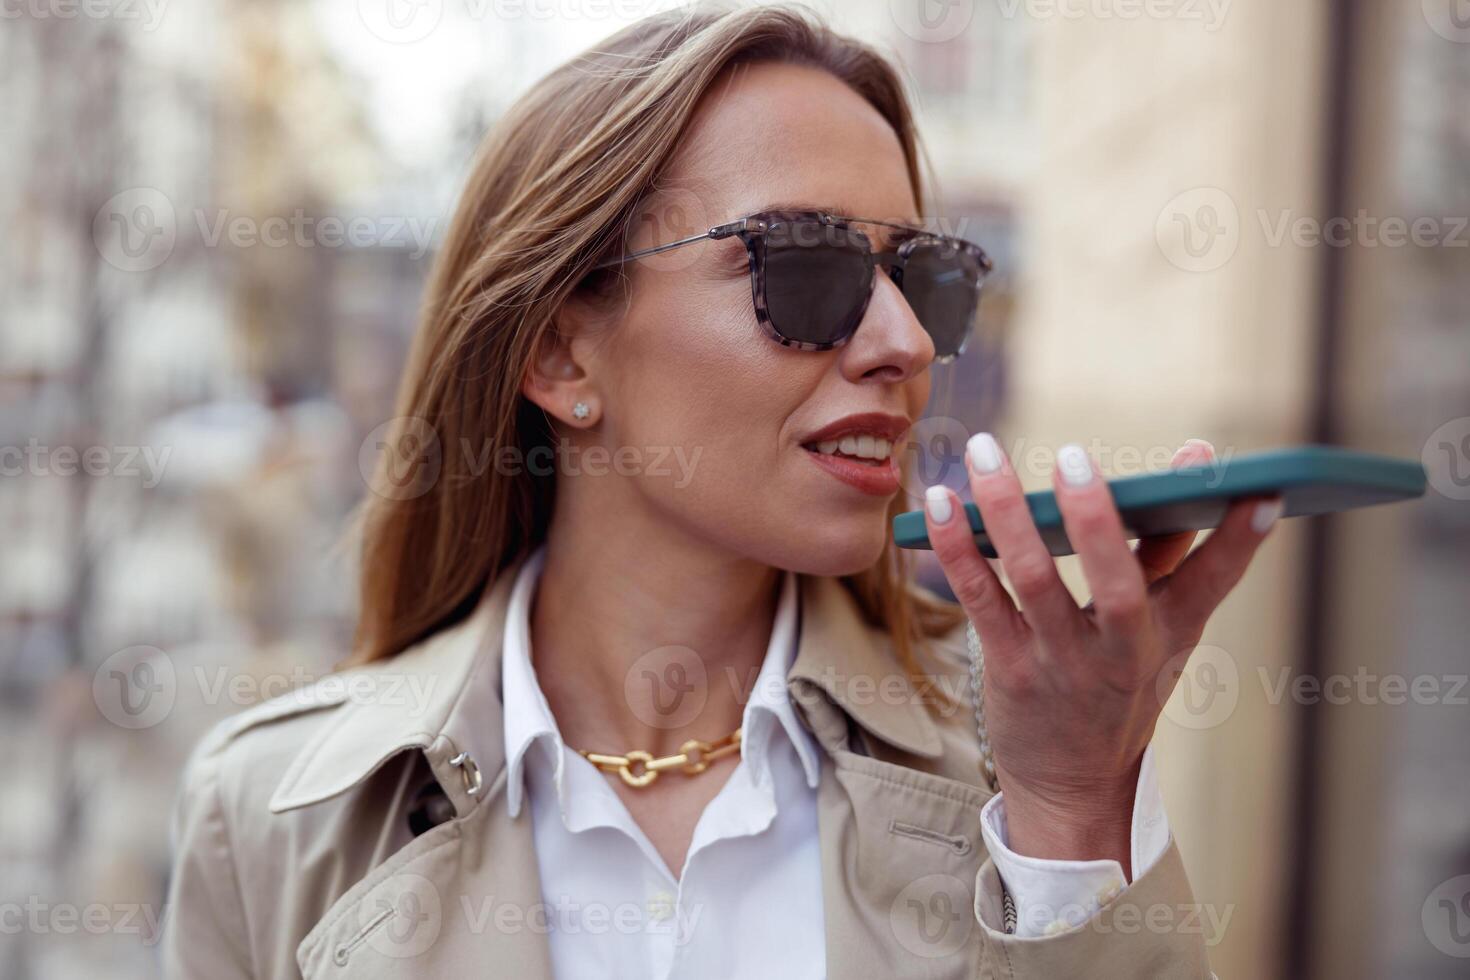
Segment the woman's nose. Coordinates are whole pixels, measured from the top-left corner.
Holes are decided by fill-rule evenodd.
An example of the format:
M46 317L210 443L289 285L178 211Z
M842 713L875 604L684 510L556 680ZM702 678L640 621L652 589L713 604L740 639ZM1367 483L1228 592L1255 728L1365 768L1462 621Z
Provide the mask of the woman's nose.
M920 323L897 285L884 269L875 270L875 287L863 319L853 337L841 350L841 367L845 376L854 383L866 380L900 383L925 370L934 361L935 351L932 340Z

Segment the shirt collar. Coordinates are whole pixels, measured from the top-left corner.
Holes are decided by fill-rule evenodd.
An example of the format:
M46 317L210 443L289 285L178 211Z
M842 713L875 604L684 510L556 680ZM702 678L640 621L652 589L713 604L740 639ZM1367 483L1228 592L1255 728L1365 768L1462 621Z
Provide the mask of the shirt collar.
M545 550L543 545L522 565L512 589L507 609L502 646L502 693L504 709L504 732L507 757L506 802L512 817L519 816L525 791L524 768L526 754L539 739L548 741L552 750L550 754L555 760L555 779L559 796L563 784L564 744L552 713L536 678L531 660L529 620L534 591L545 559Z
M554 761L554 779L559 798L564 792L564 741L533 670L529 622L534 591L544 564L545 550L543 545L521 566L511 591L504 624L502 682L507 769L506 800L512 818L518 815L525 799L525 769L527 756L535 743L545 742ZM800 625L800 593L797 575L784 571L775 618L766 653L742 715L742 755L758 784L769 785L771 740L776 729L784 731L800 760L809 786L815 788L820 778L819 746L797 716L788 694L786 677L796 658Z
M788 571L783 576L777 609L766 654L745 708L742 720L742 757L750 762L758 783L769 784L769 755L773 721L785 732L800 759L809 787L816 788L820 777L819 749L812 735L798 718L789 696L787 676L795 660L801 625L801 611L799 581L796 575Z

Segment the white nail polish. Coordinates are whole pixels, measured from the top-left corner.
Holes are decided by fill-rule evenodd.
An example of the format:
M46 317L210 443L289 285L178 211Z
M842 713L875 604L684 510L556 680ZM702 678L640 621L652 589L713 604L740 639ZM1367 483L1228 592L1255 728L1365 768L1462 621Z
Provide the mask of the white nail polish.
M1077 487L1085 486L1092 482L1094 475L1091 463L1085 451L1077 444L1066 444L1059 449L1056 456L1058 469L1060 470L1063 480L1067 485Z
M1196 438L1190 438L1177 450L1170 463L1176 464L1187 455L1192 455L1199 453L1213 457L1214 451L1212 444L1205 440ZM1197 461L1190 465L1202 465L1204 461Z
M926 488L926 507L933 523L941 525L947 523L952 515L952 506L948 491L945 487L936 485Z
M1001 455L998 443L990 433L982 432L971 437L966 445L971 466L980 474L990 474L1001 470Z
M1284 513L1284 502L1279 499L1258 504L1252 514L1251 521L1251 527L1258 534L1265 534Z

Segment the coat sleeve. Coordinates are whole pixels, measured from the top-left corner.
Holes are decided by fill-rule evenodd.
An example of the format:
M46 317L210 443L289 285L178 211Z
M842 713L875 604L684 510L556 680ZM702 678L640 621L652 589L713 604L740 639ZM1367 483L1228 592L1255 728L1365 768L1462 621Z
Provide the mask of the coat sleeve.
M1088 977L1127 977L1139 980L1207 980L1212 977L1206 954L1206 934L1213 919L1208 910L1194 900L1177 846L1174 841L1149 870L1105 904L1092 918L1075 928L1040 937L1023 938L1004 932L1001 881L992 861L986 860L977 876L975 913L983 932L984 955L990 974L1000 980L1053 980Z
M161 950L163 976L169 980L248 980L254 975L244 907L219 785L219 763L204 744L189 761L174 811L171 829L173 868L168 893Z

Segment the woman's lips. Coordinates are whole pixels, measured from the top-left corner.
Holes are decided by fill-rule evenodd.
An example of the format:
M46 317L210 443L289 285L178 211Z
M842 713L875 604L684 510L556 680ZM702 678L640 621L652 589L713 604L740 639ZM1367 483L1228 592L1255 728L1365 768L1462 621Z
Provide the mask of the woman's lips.
M900 483L896 453L881 461L861 460L838 454L826 454L804 447L804 452L815 463L837 479L865 493L875 496L890 496L899 489Z

